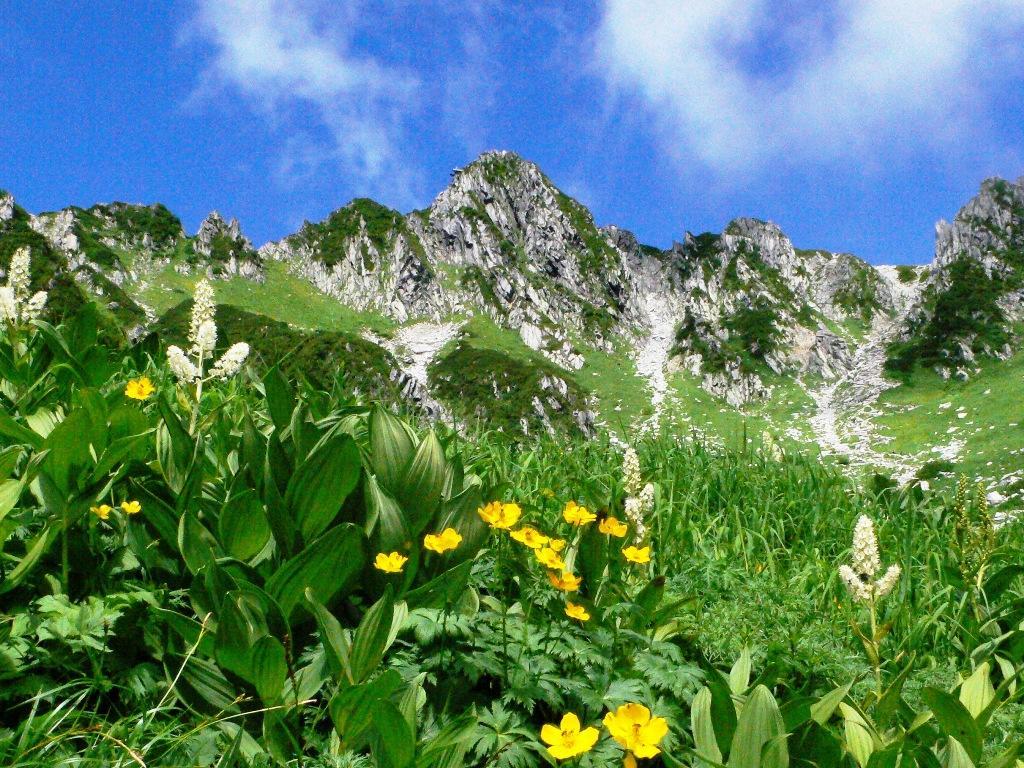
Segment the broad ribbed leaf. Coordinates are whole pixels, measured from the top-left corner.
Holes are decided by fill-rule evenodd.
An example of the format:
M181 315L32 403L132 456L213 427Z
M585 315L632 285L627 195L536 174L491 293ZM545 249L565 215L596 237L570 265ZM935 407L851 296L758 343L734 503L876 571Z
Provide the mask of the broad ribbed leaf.
M974 719L961 702L950 694L934 688L925 688L922 692L922 697L934 714L945 735L957 740L963 747L974 762L980 761L982 753L983 739L981 731Z
M245 491L240 494L234 495L225 503L218 520L218 530L221 545L225 552L240 560L248 560L263 549L271 535L271 531L263 506L253 492Z
M988 662L983 662L962 685L960 690L959 699L972 717L976 719L985 710L995 697L995 691L990 678L990 668Z
M406 768L413 760L415 753L415 737L407 722L398 709L390 700L381 699L376 702L373 713L373 726L375 733L372 750L380 768Z
M393 494L397 492L416 451L416 438L410 427L377 404L371 411L369 421L369 436L370 450L368 458L371 468L384 489Z
M711 691L706 687L702 687L691 704L691 725L695 749L698 756L718 763L722 763L722 755L716 740L714 724L711 712L711 704L712 700Z
M305 590L309 588L318 602L328 604L333 597L348 590L365 567L367 559L365 540L362 532L352 524L342 524L330 530L286 562L271 576L266 585L267 592L276 599L286 618L290 619L293 612L300 603Z
M405 516L401 508L395 500L381 488L375 476L368 475L364 484L364 494L366 501L368 520L368 531L377 551L387 552L404 550L412 537L407 525Z
M729 768L786 768L788 764L788 754L784 740L779 741L778 737L785 736L784 722L776 702L770 691L764 685L758 685L750 695L743 707L738 720L729 755ZM770 749L764 749L770 743Z
M297 467L289 482L285 496L285 503L298 525L304 540L310 541L324 531L334 520L347 496L356 487L361 469L360 454L355 442L349 435L340 433L316 447Z
M257 641L252 650L252 681L262 701L266 704L272 704L278 702L284 687L287 671L285 651L281 643L275 638L268 635Z
M351 644L347 630L343 629L337 620L314 596L312 590L306 589L305 598L317 622L320 634L321 643L324 649L328 666L338 682L350 685L354 683L354 678L351 668Z
M446 461L443 448L433 431L429 431L420 443L394 494L408 515L411 532L416 536L423 530L433 517L441 500L446 476Z
M382 659L391 630L394 613L394 601L391 587L388 585L383 596L366 612L357 628L353 639L351 651L351 666L354 679L358 683L367 679Z

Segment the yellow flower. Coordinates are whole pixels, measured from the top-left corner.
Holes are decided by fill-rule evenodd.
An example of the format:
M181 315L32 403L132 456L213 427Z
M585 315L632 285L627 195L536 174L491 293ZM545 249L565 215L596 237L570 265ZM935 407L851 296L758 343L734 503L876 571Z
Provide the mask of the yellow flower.
M588 621L591 617L584 606L568 602L566 603L565 614L569 617L584 622Z
M614 713L610 712L606 714L603 721L614 740L636 757L641 758L652 758L659 754L660 750L657 745L664 738L668 731L667 721L660 717L652 717L650 710L642 704L628 703L619 707Z
M399 552L395 551L389 554L381 553L377 553L374 563L375 568L386 573L398 573L402 571L405 564L409 558L402 556Z
M548 577L550 582L556 589L567 592L577 591L581 584L581 578L569 572L564 571L560 574L555 571L548 571Z
M505 503L494 501L478 509L478 513L483 520L491 527L497 529L510 529L519 519L521 515L521 510L518 504L512 503Z
M128 515L138 514L141 510L141 504L136 500L131 501L124 501L120 505L123 512Z
M596 515L592 513L585 507L578 505L573 501L568 501L563 512L563 517L567 523L574 525L579 526L592 522L596 519Z
M629 546L622 550L624 557L630 562L638 564L645 564L650 562L650 547L646 546L641 548L634 546Z
M552 550L557 553L559 553L564 549L566 545L566 541L562 539L551 538L547 544L548 548Z
M550 540L549 537L543 534L539 531L531 526L525 526L510 533L511 538L534 550L539 549Z
M549 499L554 498L555 494L553 490L550 488L545 487L540 490L540 495L544 497Z
M448 527L439 534L426 534L423 541L425 549L441 554L447 551L456 549L462 541L462 537L454 528Z
M101 505L90 508L90 511L102 520L107 520L113 508L106 504L101 504Z
M589 752L596 743L599 736L597 728L589 727L581 730L581 725L577 716L571 712L563 716L559 725L545 724L541 729L541 740L548 745L548 753L557 760L569 759Z
M627 525L611 516L602 520L599 524L599 531L604 534L620 538L624 537L627 532Z
M549 547L546 547L541 549L535 550L535 554L538 560L547 568L553 570L560 570L565 567L565 563L557 553Z
M155 388L151 381L148 377L144 376L134 380L129 380L124 391L125 396L131 399L142 400L146 400L155 392Z

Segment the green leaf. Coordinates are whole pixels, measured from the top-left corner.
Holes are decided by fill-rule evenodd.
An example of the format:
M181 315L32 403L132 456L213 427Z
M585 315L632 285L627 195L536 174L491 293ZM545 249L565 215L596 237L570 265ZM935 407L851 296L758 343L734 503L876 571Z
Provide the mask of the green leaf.
M11 479L0 482L0 520L3 520L6 516L16 505L20 497L24 487L24 481Z
M285 650L281 643L275 638L268 635L258 640L252 650L252 681L262 701L266 704L273 704L279 701L284 688L287 671Z
M758 685L750 695L743 707L738 720L729 755L729 768L786 768L789 762L785 739L785 730L782 716L774 697L764 685Z
M267 592L276 599L286 617L290 620L293 612L302 600L305 590L309 588L318 602L326 604L337 594L347 592L366 565L367 557L365 538L360 530L351 524L342 524L330 530L280 567L266 582Z
M226 596L217 615L216 650L216 658L219 665L248 681L254 682L254 671L253 647L259 639L266 635L266 622L258 606L237 592L232 592Z
M370 448L368 459L373 472L385 490L396 495L400 490L400 484L411 462L416 449L415 435L409 426L379 405L375 405L371 411L369 421L369 438Z
M432 429L419 444L407 470L402 477L399 487L394 490L396 498L407 513L411 532L415 536L421 533L433 517L441 500L446 476L446 461L443 448Z
M343 746L350 749L358 749L365 744L372 726L377 702L381 700L386 700L402 686L402 679L396 670L388 670L369 682L340 690L330 701L328 709L336 730L342 741Z
M731 670L729 676L729 685L731 692L735 695L740 695L744 693L749 686L752 667L752 660L749 648L744 648Z
M839 704L844 701L853 684L852 682L846 685L838 687L819 699L815 704L811 706L811 718L820 725L825 725L832 716Z
M466 561L452 568L419 587L406 593L403 597L408 606L412 610L419 608L443 608L452 604L465 592L470 573L473 565L473 561Z
M295 398L287 381L276 365L265 373L263 381L268 411L277 432L282 433L289 425L292 413L295 407Z
M874 739L866 722L859 712L844 703L840 703L839 708L844 720L845 747L860 768L866 768L874 749Z
M970 757L962 744L955 738L949 737L947 741L947 750L945 764L945 768L975 768L975 764Z
M17 587L21 582L32 570L49 548L60 533L61 526L56 523L51 523L44 528L29 545L26 553L12 570L6 574L0 585L0 595Z
M976 669L968 679L963 682L960 690L959 699L973 719L977 719L992 701L995 697L995 691L990 678L990 668L988 662L984 662Z
M178 536L178 548L190 572L194 574L199 572L203 567L213 562L216 557L215 551L217 544L215 537L202 524L194 514L186 512L179 519Z
M375 476L368 475L364 483L364 495L366 502L368 521L368 531L375 545L375 550L380 552L407 551L412 535L408 528L405 515L395 500L380 488Z
M359 683L365 681L377 667L384 655L391 630L395 607L391 587L387 586L383 596L367 611L356 630L351 649L351 668L355 682Z
M372 744L372 750L380 768L406 768L412 761L415 754L415 737L402 714L391 700L381 699L376 702L373 712L373 727L375 734Z
M298 525L304 540L310 541L320 534L333 522L346 498L356 486L361 469L360 453L354 440L347 434L339 433L318 446L298 465L289 482L285 495L285 503Z
M193 654L187 661L183 659L165 670L171 682L179 670L181 671L175 691L185 702L207 713L219 716L239 713L235 689L213 661Z
M347 630L343 629L337 620L316 598L312 591L306 588L304 596L317 622L321 641L329 667L336 680L350 685L355 682L351 667L351 644Z
M712 671L707 678L707 686L711 692L712 698L711 706L712 714L712 719L715 725L715 735L719 748L724 756L730 748L737 725L736 707L727 684L719 673Z
M263 506L252 491L244 491L230 497L225 504L218 518L218 528L220 543L226 553L240 560L248 560L261 551L271 536L271 530Z
M712 695L710 689L703 686L691 703L691 726L696 753L701 758L706 758L714 763L721 764L723 757L716 740L714 722L712 716Z
M982 756L983 738L981 731L974 719L961 702L950 694L935 688L927 687L922 690L922 698L934 714L945 735L954 739L960 743L974 762L979 762Z

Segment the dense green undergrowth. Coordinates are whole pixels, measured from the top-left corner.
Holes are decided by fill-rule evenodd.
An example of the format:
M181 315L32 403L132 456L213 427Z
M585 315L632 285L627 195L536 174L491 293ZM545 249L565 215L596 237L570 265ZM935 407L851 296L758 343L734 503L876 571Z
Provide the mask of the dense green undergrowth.
M1017 766L1024 733L1018 681L1024 659L1020 524L995 529L987 509L965 485L955 499L877 484L863 488L815 460L751 442L735 452L686 443L667 433L623 449L604 440L543 437L529 442L483 431L470 440L353 398L344 381L314 380L302 364L286 376L292 340L274 340L284 330L217 309L217 344L209 340L214 304L199 301L192 317L180 309L155 341L126 351L97 343L95 313L82 312L58 328L41 321L8 325L0 351L0 764L14 766L500 766L518 768L550 764L684 766ZM247 365L228 365L220 353L245 340L253 349Z

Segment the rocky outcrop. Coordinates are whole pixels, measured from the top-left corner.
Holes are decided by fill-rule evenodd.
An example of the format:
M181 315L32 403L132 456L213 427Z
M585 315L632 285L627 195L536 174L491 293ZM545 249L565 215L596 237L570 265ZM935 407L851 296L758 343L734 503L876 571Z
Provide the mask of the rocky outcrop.
M14 197L8 193L0 191L0 223L11 220L14 215Z
M187 260L190 266L198 266L206 271L209 276L216 278L243 277L261 282L264 278L263 258L253 247L249 239L242 234L238 220L233 218L226 222L217 211L213 211L202 222L191 245L192 256Z
M967 378L975 371L978 357L1006 358L1012 353L1014 325L1024 319L1024 178L1013 183L1000 179L989 179L982 183L978 195L961 208L952 222L940 221L936 226L936 247L934 260L919 281L922 285L920 296L908 313L899 338L889 349L887 368L907 376L918 367L931 367L945 377Z

